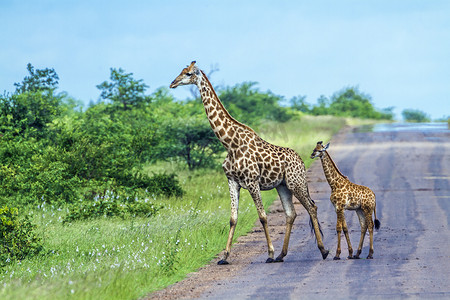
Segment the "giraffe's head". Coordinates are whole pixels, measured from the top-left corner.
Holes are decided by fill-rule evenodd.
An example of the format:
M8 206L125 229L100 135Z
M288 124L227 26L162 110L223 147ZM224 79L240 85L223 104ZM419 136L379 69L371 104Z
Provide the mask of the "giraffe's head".
M313 151L310 157L312 159L319 157L322 157L323 153L328 149L330 143L328 143L324 146L322 141L319 141Z
M175 88L178 86L182 85L197 84L197 83L201 76L201 72L199 68L195 65L196 61L192 61L190 65L183 69L181 72L170 85L170 88Z

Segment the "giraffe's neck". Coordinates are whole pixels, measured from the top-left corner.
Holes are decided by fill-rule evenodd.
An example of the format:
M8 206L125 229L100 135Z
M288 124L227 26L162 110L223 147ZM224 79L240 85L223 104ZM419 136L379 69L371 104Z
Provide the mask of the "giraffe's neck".
M334 189L340 186L347 178L347 177L340 172L336 165L326 150L321 157L322 166L323 166L324 173L331 188Z
M253 133L256 134L251 128L237 121L230 115L221 102L211 84L205 74L201 71L202 76L201 77L197 84L208 120L215 134L228 151L233 147L233 143L236 139L235 136L238 130L248 130Z

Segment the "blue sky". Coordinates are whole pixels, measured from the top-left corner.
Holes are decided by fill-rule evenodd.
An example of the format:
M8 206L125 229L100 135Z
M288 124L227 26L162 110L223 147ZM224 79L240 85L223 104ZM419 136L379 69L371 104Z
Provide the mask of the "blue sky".
M26 74L26 65L30 62L37 68L54 68L60 77L60 91L65 91L71 96L86 103L97 100L100 94L95 85L109 79L110 67L122 68L150 86L148 94L159 87L168 85L190 61L194 60L206 72L215 64L219 69L210 80L216 85L232 85L246 81L256 81L261 91L269 90L288 99L300 95L307 95L306 102L315 103L320 95L330 96L335 92L347 86L358 86L361 91L371 95L374 105L378 108L394 106L398 119L405 108L421 109L435 119L450 115L450 1L401 0L335 1L176 1L84 1L20 1L0 0L0 91L13 92L15 82L20 82ZM179 100L190 96L187 86L171 91Z

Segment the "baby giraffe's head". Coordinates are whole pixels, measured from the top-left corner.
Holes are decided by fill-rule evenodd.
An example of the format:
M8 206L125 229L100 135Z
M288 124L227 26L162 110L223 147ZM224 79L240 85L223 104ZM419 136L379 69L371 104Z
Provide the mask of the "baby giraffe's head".
M312 159L319 157L322 157L323 153L328 149L330 143L328 143L324 146L322 141L319 141L313 151L310 157Z

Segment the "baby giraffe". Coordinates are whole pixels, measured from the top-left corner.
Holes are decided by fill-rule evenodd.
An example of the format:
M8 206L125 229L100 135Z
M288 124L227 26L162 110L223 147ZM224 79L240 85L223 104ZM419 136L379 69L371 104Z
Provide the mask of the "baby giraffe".
M347 241L349 254L348 259L354 258L358 259L361 253L364 239L367 229L369 229L370 239L370 250L367 259L372 259L374 250L373 247L373 231L374 223L372 219L372 212L375 216L375 228L379 230L380 222L376 217L376 201L374 192L367 187L355 184L348 180L348 178L341 173L327 151L329 144L325 145L320 140L317 144L311 155L312 159L320 156L325 176L332 190L330 199L335 208L337 216L337 221L336 228L338 239L336 254L334 258L336 260L340 259L341 247L340 248L341 234L342 229ZM353 252L344 215L344 210L356 210L359 220L361 228L361 237L356 255L352 256Z

